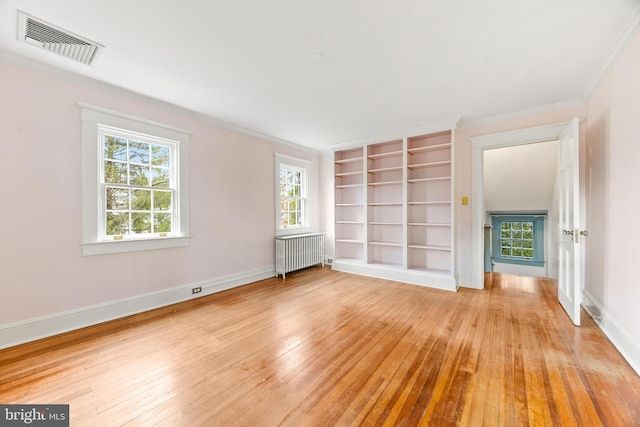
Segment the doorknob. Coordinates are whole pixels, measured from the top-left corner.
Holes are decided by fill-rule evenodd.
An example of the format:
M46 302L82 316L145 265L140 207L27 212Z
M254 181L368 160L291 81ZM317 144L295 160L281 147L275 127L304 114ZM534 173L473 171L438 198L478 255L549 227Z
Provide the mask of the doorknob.
M572 235L572 236L574 235L574 231L572 230L565 230L567 229L563 230L563 234L566 235Z
M583 230L578 233L582 236L588 237L586 236L588 236L588 232L587 230Z

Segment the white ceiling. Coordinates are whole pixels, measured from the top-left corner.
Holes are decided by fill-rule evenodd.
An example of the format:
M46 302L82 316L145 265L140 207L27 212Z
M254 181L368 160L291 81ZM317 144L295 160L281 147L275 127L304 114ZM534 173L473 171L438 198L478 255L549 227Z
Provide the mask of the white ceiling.
M184 107L238 127L271 137L321 150L333 145L410 128L452 124L459 118L471 119L530 109L580 99L598 73L612 48L631 22L639 5L638 0L457 0L269 0L208 0L1 0L0 5L0 53L22 56ZM87 66L16 40L16 13L18 9L106 46L92 66ZM325 60L319 63L310 60L313 53L323 53Z

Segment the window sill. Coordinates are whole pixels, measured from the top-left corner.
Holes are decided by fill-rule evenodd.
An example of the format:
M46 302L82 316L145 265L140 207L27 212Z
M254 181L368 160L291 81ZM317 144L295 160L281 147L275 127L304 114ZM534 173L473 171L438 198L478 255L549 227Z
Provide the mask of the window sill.
M147 239L111 241L86 243L82 243L82 256L88 256L119 253L159 249L190 246L190 236L188 237L168 237Z
M302 234L309 233L313 232L311 227L299 227L297 228L277 229L276 232L276 236L284 236L298 234Z

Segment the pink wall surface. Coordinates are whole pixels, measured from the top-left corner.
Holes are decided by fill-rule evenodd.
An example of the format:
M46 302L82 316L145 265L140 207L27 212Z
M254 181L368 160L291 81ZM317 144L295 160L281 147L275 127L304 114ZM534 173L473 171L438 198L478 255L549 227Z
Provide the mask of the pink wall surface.
M463 124L456 133L455 182L456 223L455 221L457 266L460 286L471 286L472 266L472 207L474 203L480 202L472 193L472 150L470 138L477 136L487 135L541 126L567 122L576 117L584 117L585 111L583 106L577 102L544 111L509 115ZM465 206L460 203L463 196L469 196L470 204Z
M607 319L634 343L637 354L640 358L640 277L638 270L640 229L637 225L640 208L640 193L637 188L640 181L640 169L637 164L640 157L640 81L637 76L640 71L640 36L636 36L631 42L603 81L587 100L587 181L591 202L588 209L590 241L587 271L586 290L605 311L603 318Z
M314 153L223 128L212 121L185 110L79 77L14 61L0 61L0 180L3 190L0 212L1 235L0 246L0 326L6 324L177 287L274 266L275 206L274 154L278 153L313 161L311 198L313 229L319 229L319 155ZM82 227L81 180L81 127L79 101L191 131L190 148L190 229L193 237L189 247L86 257L81 256Z

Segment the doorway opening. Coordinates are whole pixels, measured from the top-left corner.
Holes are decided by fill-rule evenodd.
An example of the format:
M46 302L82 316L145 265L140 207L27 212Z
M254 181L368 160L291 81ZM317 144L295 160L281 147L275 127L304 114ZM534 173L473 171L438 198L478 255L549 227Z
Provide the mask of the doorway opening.
M483 165L484 213L485 220L484 257L484 271L532 277L540 277L557 279L557 256L555 232L557 228L557 212L558 190L557 186L558 154L559 140L490 149L484 151Z
M485 206L485 172L484 168L485 154L492 150L503 149L509 147L519 147L542 143L550 143L558 140L567 126L567 122L558 124L544 126L471 138L472 150L472 192L475 202L472 206L472 287L478 289L484 289L485 257L485 225L487 221L487 210ZM547 245L547 258L553 266L557 257L550 248L555 247L555 242L549 237ZM547 225L547 229L553 230L551 226ZM546 235L556 235L552 232ZM554 273L552 266L550 274Z

